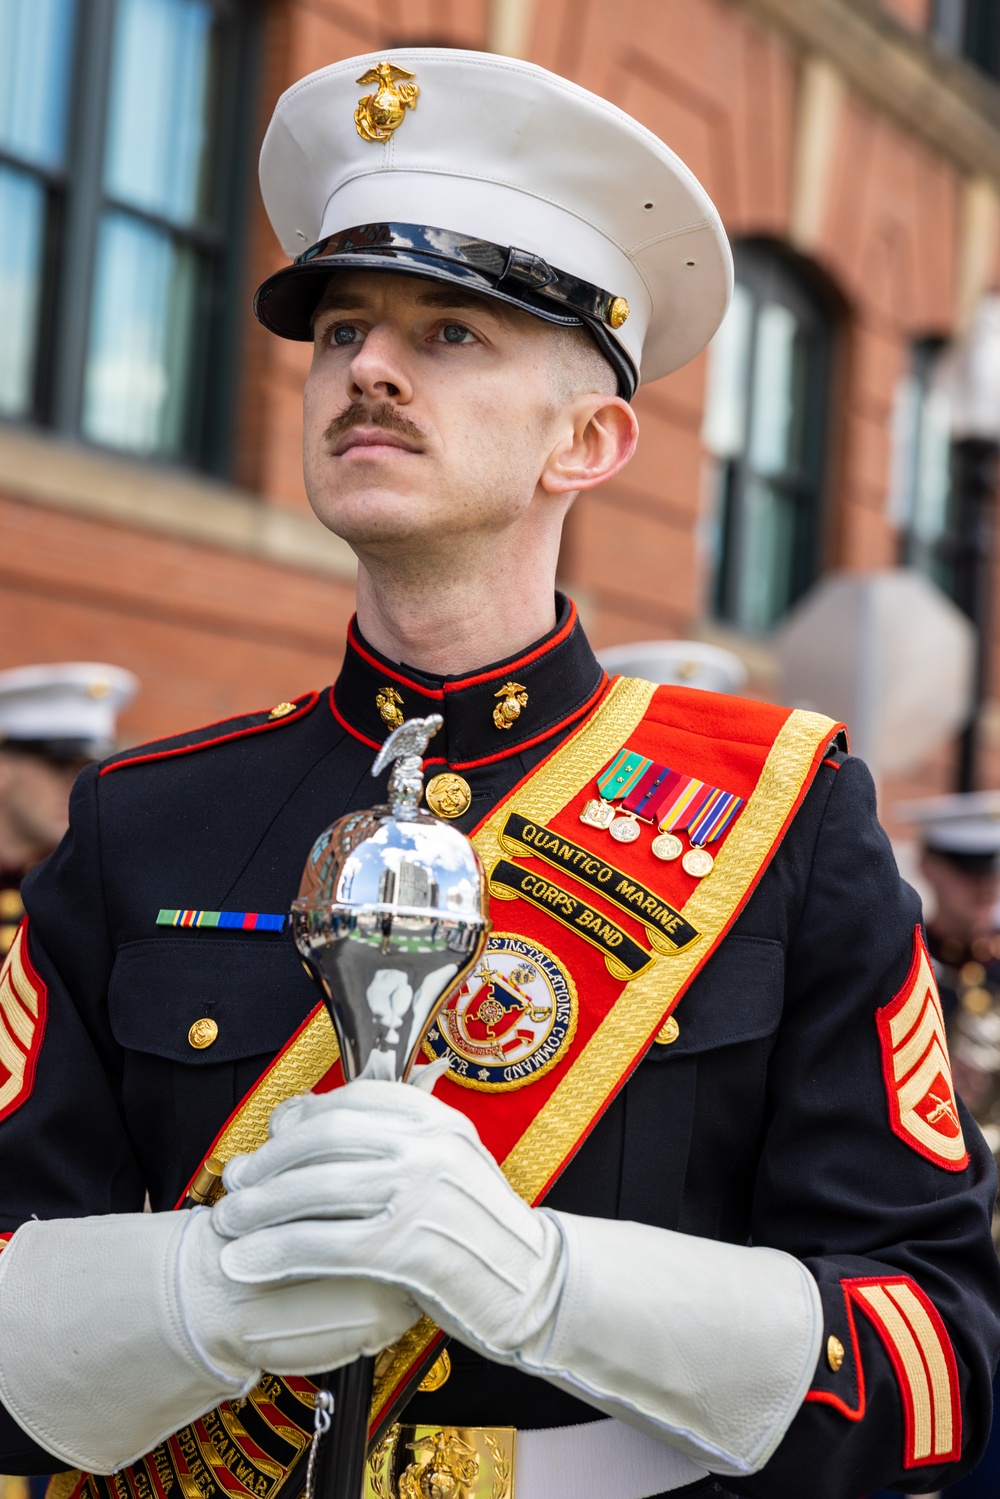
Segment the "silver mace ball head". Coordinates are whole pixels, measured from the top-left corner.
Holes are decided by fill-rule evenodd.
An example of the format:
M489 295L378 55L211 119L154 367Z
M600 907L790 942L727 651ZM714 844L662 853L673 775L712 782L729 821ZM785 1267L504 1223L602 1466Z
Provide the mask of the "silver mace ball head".
M474 847L462 832L418 807L423 788L422 760L428 743L444 721L437 714L404 722L385 741L371 769L374 777L394 761L388 787L388 804L346 814L330 825L316 840L307 859L298 896L292 904L292 929L298 950L321 987L337 1035L346 1081L360 1077L406 1081L437 1011L460 986L481 955L490 927L483 869Z

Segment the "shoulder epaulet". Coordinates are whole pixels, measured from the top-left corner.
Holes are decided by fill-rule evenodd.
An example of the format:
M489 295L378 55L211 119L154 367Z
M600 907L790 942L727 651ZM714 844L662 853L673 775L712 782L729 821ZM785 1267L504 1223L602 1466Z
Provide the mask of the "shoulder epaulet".
M280 703L269 709L224 720L171 737L134 746L111 758L102 765L99 774L103 776L120 768L189 754L237 739L277 729L300 720L311 712L319 700L321 694L315 690L293 701Z

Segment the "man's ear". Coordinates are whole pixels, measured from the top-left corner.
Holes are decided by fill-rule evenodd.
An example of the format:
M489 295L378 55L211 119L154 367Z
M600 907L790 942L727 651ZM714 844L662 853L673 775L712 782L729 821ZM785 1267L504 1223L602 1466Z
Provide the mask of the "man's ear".
M630 405L620 397L595 394L575 398L570 404L566 414L568 429L553 449L540 476L541 488L552 494L574 492L595 487L615 476L628 462L634 453L639 431L636 416Z

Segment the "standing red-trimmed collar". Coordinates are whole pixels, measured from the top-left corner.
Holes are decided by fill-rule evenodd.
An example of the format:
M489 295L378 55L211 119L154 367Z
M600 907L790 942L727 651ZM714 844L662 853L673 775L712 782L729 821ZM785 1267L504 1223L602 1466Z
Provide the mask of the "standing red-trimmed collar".
M334 716L355 737L374 748L380 747L393 725L394 713L406 718L437 712L444 718L444 726L432 743L428 764L445 763L456 769L467 769L511 756L549 739L583 716L603 692L607 678L590 648L572 601L557 593L557 623L550 633L515 656L461 676L437 676L389 661L362 638L355 618L350 624L343 667L330 695Z

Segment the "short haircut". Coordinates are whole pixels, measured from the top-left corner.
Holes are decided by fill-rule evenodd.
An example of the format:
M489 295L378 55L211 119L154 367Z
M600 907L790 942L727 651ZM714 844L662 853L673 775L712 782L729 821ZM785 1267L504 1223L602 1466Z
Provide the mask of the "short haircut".
M618 376L610 362L602 352L585 326L554 329L553 345L557 395L560 403L582 394L617 395L619 390Z

